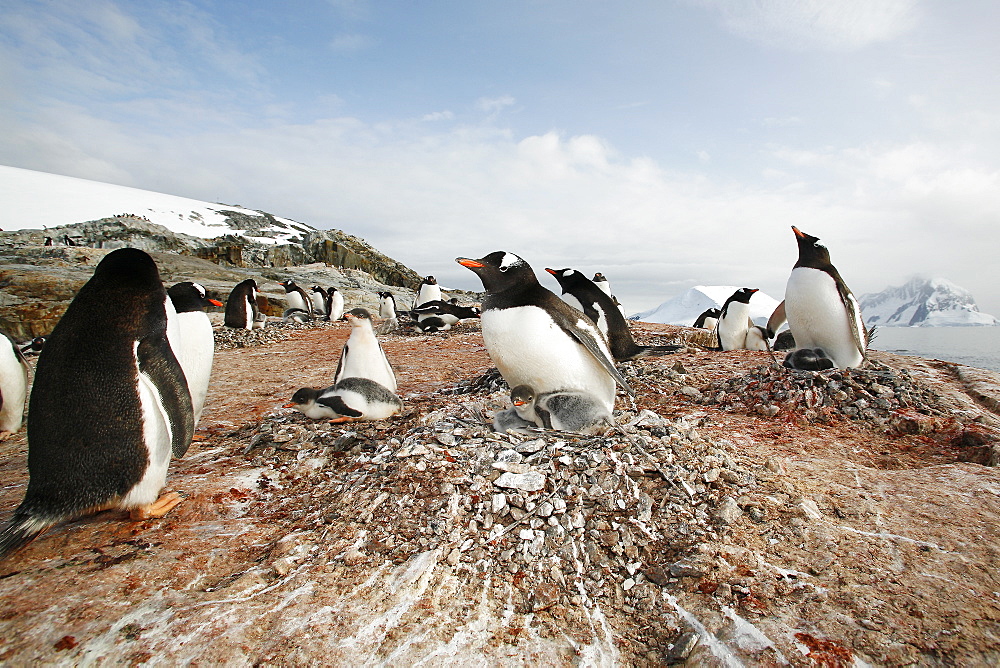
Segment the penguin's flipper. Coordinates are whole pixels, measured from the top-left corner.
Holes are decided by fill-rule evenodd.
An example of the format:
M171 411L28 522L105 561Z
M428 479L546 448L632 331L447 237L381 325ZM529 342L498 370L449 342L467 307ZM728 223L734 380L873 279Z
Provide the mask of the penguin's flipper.
M598 344L594 336L588 330L577 327L569 328L563 327L564 331L587 349L596 360L601 363L611 376L615 379L617 383L631 395L635 395L635 391L630 386L614 365L608 358Z
M838 292L847 313L849 325L857 349L862 356L863 360L867 360L867 356L866 352L868 340L867 331L864 325L859 305L853 294L842 280L836 280Z
M0 531L0 560L10 553L29 543L51 525L52 521L44 521L28 513L18 510L11 519Z
M139 341L136 352L138 362L139 372L147 376L156 387L170 422L172 456L179 458L184 455L190 445L195 430L193 406L186 379L182 369L174 354L164 333L145 337Z
M787 320L785 309L785 301L783 300L773 311L766 325L766 333L768 338L773 338L777 332L777 331Z
M349 346L345 343L340 356L334 378L334 384L340 381L344 362L349 350Z
M316 403L327 406L340 415L344 416L357 418L362 417L363 413L346 405L341 396L336 394L328 396L320 397Z

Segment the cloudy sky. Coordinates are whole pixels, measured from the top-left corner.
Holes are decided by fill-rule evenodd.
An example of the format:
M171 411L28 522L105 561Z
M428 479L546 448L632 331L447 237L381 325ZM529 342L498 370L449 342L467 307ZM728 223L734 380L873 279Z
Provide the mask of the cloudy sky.
M1000 314L1000 79L1000 5L993 0L510 0L505 2L320 0L66 1L7 0L0 18L0 163L259 209L325 228L337 228L364 237L381 250L449 286L479 290L478 279L452 259L501 249L517 252L540 271L546 266L604 272L629 311L643 311L697 283L757 287L780 299L796 253L790 224L822 238L855 294L876 291L918 274L943 276L973 291L983 311Z

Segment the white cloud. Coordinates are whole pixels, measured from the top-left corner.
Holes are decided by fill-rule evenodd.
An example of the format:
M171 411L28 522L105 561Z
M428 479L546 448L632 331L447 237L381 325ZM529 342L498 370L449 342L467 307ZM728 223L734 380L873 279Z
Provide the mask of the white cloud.
M431 122L442 121L448 121L453 120L455 116L454 113L448 110L439 111L426 114L420 119L423 121Z
M484 97L477 100L477 106L480 110L492 114L500 113L503 109L514 105L517 101L511 96L505 95L494 98L490 98Z

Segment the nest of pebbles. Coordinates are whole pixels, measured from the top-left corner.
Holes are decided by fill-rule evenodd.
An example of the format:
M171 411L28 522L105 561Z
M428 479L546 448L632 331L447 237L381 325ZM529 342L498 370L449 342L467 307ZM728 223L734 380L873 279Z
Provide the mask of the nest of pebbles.
M222 326L213 328L216 349L222 349L243 348L264 345L287 340L292 330L304 330L328 327L335 327L336 323L324 321L315 321L307 323L298 323L276 320L268 323L264 328L248 330Z
M906 409L933 416L946 416L939 395L916 380L906 369L896 370L881 365L859 369L834 369L819 371L790 370L772 365L762 365L750 373L712 383L701 391L700 403L717 405L742 412L773 416L783 412L811 422L826 422L835 418L866 421L887 428L900 411Z

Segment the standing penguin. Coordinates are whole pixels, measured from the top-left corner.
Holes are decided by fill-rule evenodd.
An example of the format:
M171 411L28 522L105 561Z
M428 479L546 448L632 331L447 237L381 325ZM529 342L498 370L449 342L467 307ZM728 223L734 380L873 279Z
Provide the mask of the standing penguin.
M424 304L431 301L437 301L442 300L442 295L441 290L434 276L426 276L419 286L414 300L413 307L415 309Z
M224 324L229 327L248 330L253 329L255 321L260 317L257 302L257 286L254 279L248 279L234 286L227 299L225 310Z
M555 277L561 286L564 300L592 320L607 338L610 350L616 361L624 361L652 354L663 354L676 351L680 346L675 345L659 346L641 346L636 344L626 321L620 310L611 298L592 281L579 272L572 269L545 269Z
M208 298L204 287L195 282L181 282L170 287L167 292L176 311L180 335L179 345L174 352L184 372L191 397L196 427L202 413L209 383L214 355L214 336L212 326L206 311L209 306L223 306L218 300Z
M314 313L317 317L321 317L325 320L329 320L329 314L327 308L328 295L324 289L317 285L313 285L310 289L309 293Z
M177 340L176 313L166 294L153 259L140 249L122 248L109 253L98 265L92 278L82 287L48 338L38 360L28 413L28 463L30 478L24 499L0 534L0 557L28 542L51 525L89 512L112 508L130 509L135 520L162 516L182 500L175 492L157 498L164 485L171 456L182 456L189 446L194 431L194 414L184 373L169 343Z
M379 316L383 321L378 330L380 334L386 334L394 331L399 327L398 316L394 297L391 292L377 292L379 299Z
M612 293L609 280L600 272L596 272L592 280L594 284L610 297L612 296Z
M718 343L721 350L726 351L746 349L747 332L749 328L754 326L749 314L749 300L758 289L742 288L733 293L726 301L722 307L716 329Z
M786 287L784 311L797 348L821 349L837 368L859 367L865 361L868 337L857 301L831 261L828 248L818 243L818 238L804 233L792 226L798 246L798 259L791 272Z
M313 306L312 301L308 294L292 280L291 279L278 283L285 289L286 309L300 309L307 312L312 319L313 315Z
M341 320L344 313L345 304L343 294L335 287L329 287L327 291L329 303L328 308L328 314L331 321Z
M605 406L596 397L584 391L576 390L563 390L538 394L528 385L519 385L511 390L511 399L514 409L522 420L529 421L546 428L572 432L592 433L603 426L611 424L612 416Z
M28 381L28 364L23 354L14 341L5 332L0 332L0 440L4 440L19 430L22 424Z
M560 390L581 390L591 393L610 412L614 406L616 382L630 393L631 389L615 367L604 336L591 321L539 284L531 267L522 258L512 253L497 250L480 259L456 258L457 262L470 269L480 277L487 293L482 303L482 333L489 355L510 387L527 384L539 393Z
M394 393L398 387L393 370L380 345L374 330L370 314L365 308L355 308L342 315L352 326L351 332L343 348L335 376L335 384L345 378L352 377L369 378Z

